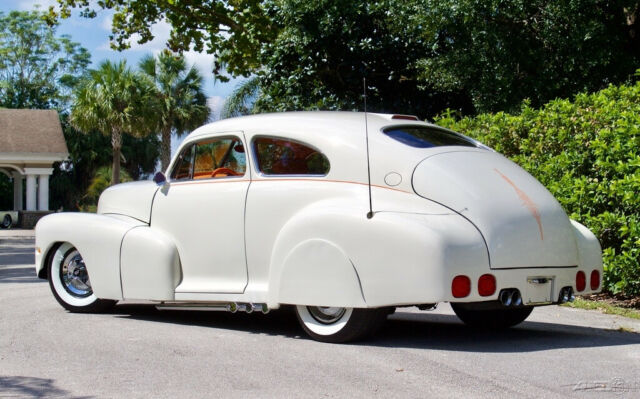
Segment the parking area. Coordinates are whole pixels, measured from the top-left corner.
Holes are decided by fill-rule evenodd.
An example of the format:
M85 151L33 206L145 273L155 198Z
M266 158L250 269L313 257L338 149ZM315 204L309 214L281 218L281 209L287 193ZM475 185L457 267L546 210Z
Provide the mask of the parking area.
M640 395L640 321L595 312L554 306L536 309L528 320L516 328L500 332L486 332L469 329L460 323L447 304L441 304L436 311L422 312L414 308L399 309L373 339L361 343L345 345L322 344L308 339L298 325L292 312L285 309L266 314L232 314L216 312L190 312L160 311L145 303L121 303L109 314L72 314L63 310L53 298L46 281L37 279L33 272L33 231L3 230L0 236L0 397L146 398L255 397L369 398L376 397L444 398L453 397L578 397L582 398L633 397Z

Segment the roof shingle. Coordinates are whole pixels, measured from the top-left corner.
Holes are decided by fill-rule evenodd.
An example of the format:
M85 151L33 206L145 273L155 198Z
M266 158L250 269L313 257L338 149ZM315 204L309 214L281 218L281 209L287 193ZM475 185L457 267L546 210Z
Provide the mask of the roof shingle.
M68 151L62 130L57 111L53 110L7 109L0 109L0 153L44 153L67 154Z

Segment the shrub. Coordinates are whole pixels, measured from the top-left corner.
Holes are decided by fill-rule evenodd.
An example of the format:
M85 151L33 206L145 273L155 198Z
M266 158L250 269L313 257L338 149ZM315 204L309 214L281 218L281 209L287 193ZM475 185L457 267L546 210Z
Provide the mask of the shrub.
M590 228L597 236L603 248L604 266L604 289L610 293L640 296L640 82L633 85L613 86L592 94L578 94L573 101L559 98L536 110L524 103L518 115L500 113L457 119L449 112L437 118L436 123L475 138L509 157L541 181L559 201L571 217Z

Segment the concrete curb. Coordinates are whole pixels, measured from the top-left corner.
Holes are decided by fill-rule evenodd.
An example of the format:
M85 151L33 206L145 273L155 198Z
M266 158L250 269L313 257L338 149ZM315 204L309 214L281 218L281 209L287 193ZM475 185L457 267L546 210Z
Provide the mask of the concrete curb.
M8 238L29 237L35 237L35 230L33 229L0 229L0 238Z

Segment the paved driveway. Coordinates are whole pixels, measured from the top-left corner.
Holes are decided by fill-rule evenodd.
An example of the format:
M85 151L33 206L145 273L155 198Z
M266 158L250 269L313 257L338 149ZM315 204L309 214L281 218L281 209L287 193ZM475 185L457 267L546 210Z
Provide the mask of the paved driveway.
M45 281L35 278L33 268L33 239L28 237L0 236L0 397L195 398L223 397L238 398L286 397L297 398L368 398L372 397L445 398L527 397L640 398L640 332L640 322L593 312L552 306L536 309L526 322L514 329L498 333L477 332L462 325L445 303L433 312L421 312L414 309L399 309L375 338L363 343L344 345L321 344L305 338L290 311L274 311L267 315L194 312L160 312L150 304L123 303L110 314L88 315L67 313L54 300Z

